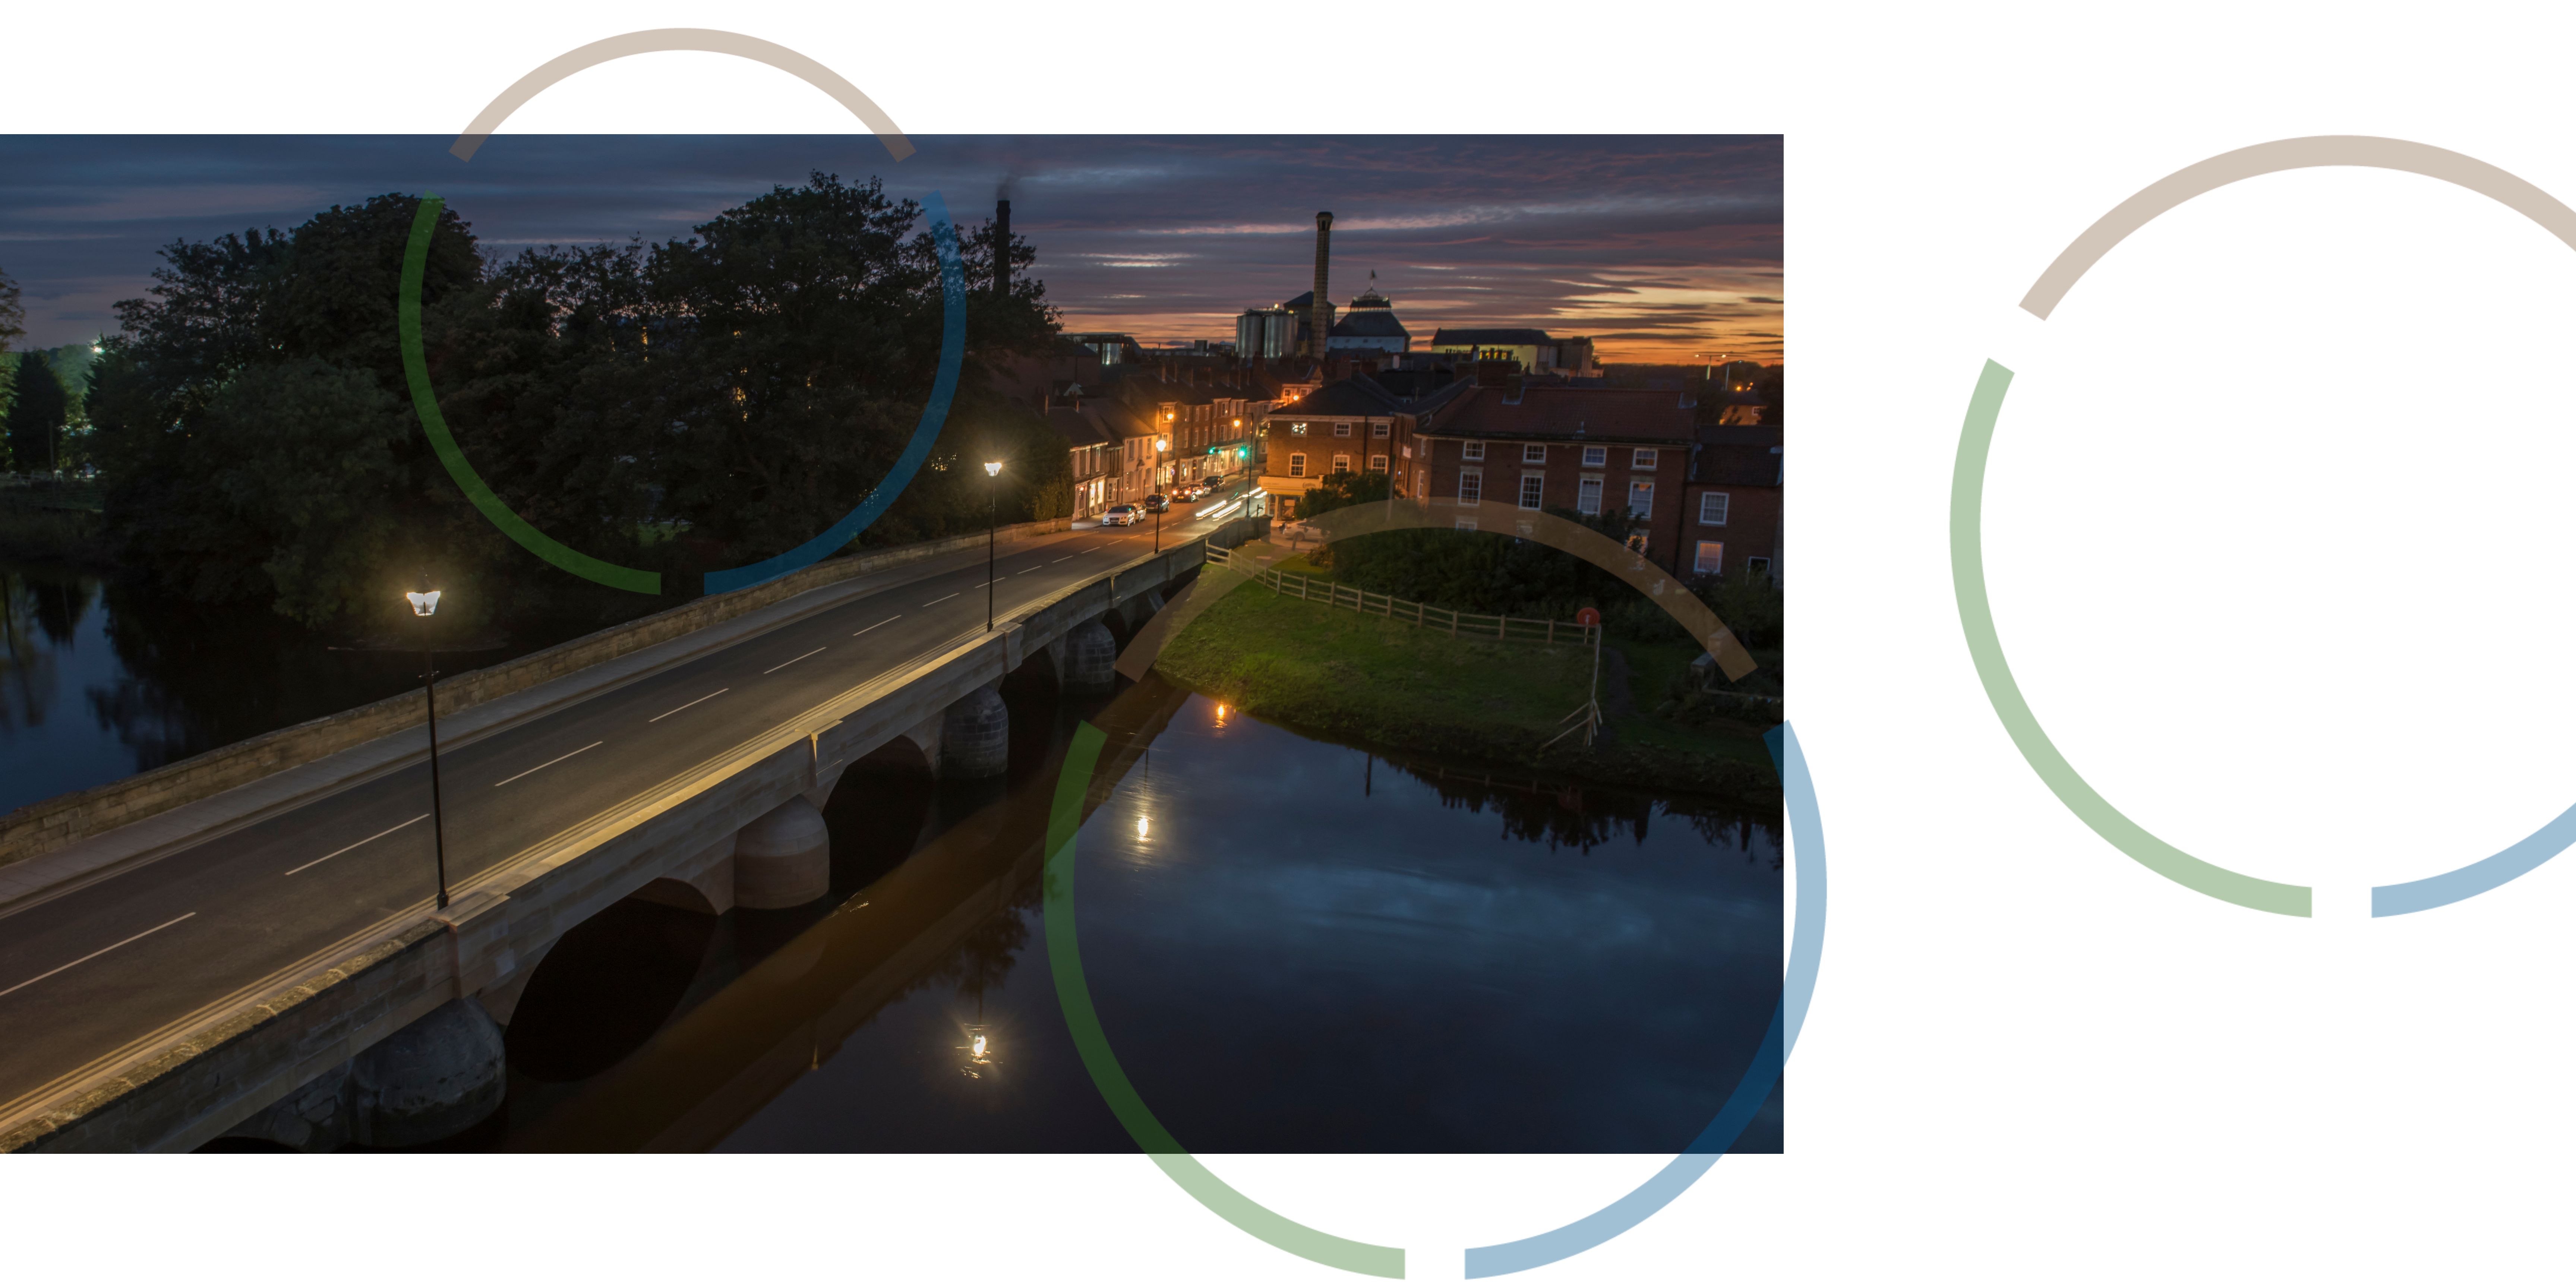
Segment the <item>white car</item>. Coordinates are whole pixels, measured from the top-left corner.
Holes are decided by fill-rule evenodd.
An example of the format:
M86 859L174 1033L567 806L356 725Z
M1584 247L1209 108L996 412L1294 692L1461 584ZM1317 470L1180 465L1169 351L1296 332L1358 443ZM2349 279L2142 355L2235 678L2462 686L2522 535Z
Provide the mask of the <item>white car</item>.
M1121 504L1104 511L1100 519L1101 526L1132 526L1140 516L1139 508L1132 504Z

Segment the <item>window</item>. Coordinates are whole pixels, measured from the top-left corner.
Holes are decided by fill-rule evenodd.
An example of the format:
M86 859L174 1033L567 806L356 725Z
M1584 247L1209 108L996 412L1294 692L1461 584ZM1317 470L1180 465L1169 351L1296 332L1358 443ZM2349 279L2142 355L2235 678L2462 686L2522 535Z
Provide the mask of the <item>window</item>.
M1333 469L1337 474L1350 471L1350 456L1337 454L1333 459Z
M1289 477L1303 477L1306 472L1307 456L1302 453L1293 453L1290 457Z
M1712 574L1722 571L1723 542L1702 540L1696 543L1696 551L1693 567L1695 573Z
M1606 465L1606 448L1599 446L1587 446L1582 449L1582 466L1589 468L1597 468Z
M1473 518L1462 518L1454 519L1453 530L1468 531L1478 531L1478 521Z
M1599 514L1604 480L1599 478L1586 476L1579 481L1577 509L1580 514L1590 515Z
M1382 455L1372 455L1369 459L1369 467L1372 471L1387 472L1389 467L1389 457Z
M1766 557L1748 557L1745 562L1745 568L1748 574L1759 574L1768 575L1771 567L1771 560Z
M1289 426L1289 432L1294 435L1305 435L1308 431L1308 424L1304 422L1292 422Z
M1629 509L1632 515L1640 518L1651 517L1654 486L1652 482L1640 481L1631 483L1629 495Z
M1335 424L1335 437L1352 437L1352 424L1345 422Z
M1546 445L1533 443L1524 446L1522 459L1524 463L1544 463L1546 459Z
M1462 459L1471 462L1479 462L1485 459L1485 443L1472 441L1462 444Z
M1721 526L1726 524L1729 505L1729 494L1717 492L1702 493L1699 520L1702 525Z
M1458 500L1462 503L1473 503L1481 501L1481 469L1466 469L1461 471L1459 481Z
M1541 508L1543 490L1544 474L1526 473L1521 476L1520 494L1518 503L1520 508L1534 510Z
M1386 424L1372 424L1371 429L1371 437L1382 439L1390 437L1390 426Z
M1639 448L1634 450L1632 460L1632 469L1649 470L1656 468L1658 459L1658 449L1648 448Z
M1641 531L1629 534L1624 543L1628 549L1641 555L1647 552L1649 543L1647 533Z

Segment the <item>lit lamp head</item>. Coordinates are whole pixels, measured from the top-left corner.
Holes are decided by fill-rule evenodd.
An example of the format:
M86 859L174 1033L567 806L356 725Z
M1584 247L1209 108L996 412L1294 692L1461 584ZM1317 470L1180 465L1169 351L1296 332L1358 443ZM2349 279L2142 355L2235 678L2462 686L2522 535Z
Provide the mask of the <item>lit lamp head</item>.
M983 463L983 467L986 471L989 477L997 477L1003 467L1003 463L999 461L988 461Z
M440 591L434 590L406 592L406 596L416 616L426 617L434 615L441 595Z
M1164 451L1169 449L1169 441L1165 438L1158 438L1155 443L1157 451Z

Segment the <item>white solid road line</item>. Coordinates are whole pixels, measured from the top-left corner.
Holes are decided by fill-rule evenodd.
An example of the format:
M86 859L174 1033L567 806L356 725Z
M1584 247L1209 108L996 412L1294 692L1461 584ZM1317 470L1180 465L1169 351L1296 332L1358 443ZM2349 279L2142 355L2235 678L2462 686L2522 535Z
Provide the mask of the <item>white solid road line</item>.
M430 817L427 813L423 814L339 849L282 874L290 876L367 844L375 840Z
M963 592L955 592L948 596L944 596L939 599L931 601L921 606L926 608L946 601L946 600L955 598Z
M853 637L864 634L890 622L898 619L903 615L897 614L861 630L853 633Z
M5 989L0 989L0 996L5 996L128 944L188 919L196 914L191 912L123 940Z
M684 710L729 691L729 686L709 694L656 716L649 719L647 723L655 723L661 719Z
M777 670L782 669L806 658L826 650L824 646L798 656L771 668L763 672L764 675L773 673Z
M604 744L596 741L591 744L527 770L495 784L495 787L503 786L567 759Z

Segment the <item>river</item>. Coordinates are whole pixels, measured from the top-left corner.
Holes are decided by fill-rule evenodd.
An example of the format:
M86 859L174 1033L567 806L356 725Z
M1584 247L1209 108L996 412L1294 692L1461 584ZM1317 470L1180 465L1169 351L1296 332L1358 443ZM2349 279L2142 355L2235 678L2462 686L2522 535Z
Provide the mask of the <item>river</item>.
M835 892L806 911L708 916L628 900L566 939L541 966L509 1028L512 1089L502 1114L451 1147L538 1150L1094 1152L1135 1148L1087 1076L1056 998L1039 884L1042 838L1070 733L1087 717L1111 732L1078 837L1074 885L1082 963L1109 1043L1155 1116L1194 1152L1675 1152L1704 1127L1751 1060L1779 994L1782 898L1779 825L1702 805L1386 757L1252 720L1152 678L1111 702L1066 700L1051 721L1022 720L1009 779L978 787L854 767L825 810L834 832ZM1777 1152L1783 1133L1777 1092L1739 1146Z

